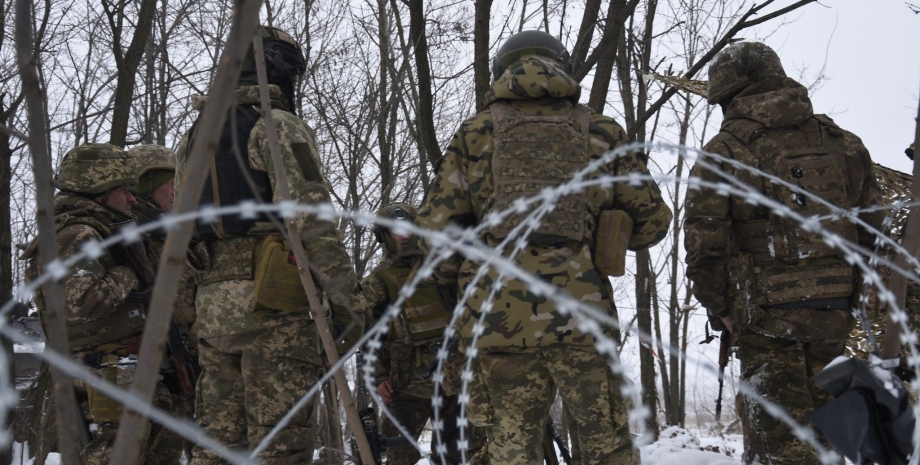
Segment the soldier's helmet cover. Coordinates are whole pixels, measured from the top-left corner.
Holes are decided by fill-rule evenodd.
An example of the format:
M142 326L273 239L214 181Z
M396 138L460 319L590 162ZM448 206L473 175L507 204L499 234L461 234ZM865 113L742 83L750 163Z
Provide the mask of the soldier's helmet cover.
M402 221L415 222L417 215L417 210L409 204L396 202L382 207L376 212L376 216ZM399 247L389 234L389 230L386 226L379 224L375 224L373 230L376 240L384 246L390 254L396 254L400 248L404 250L414 248L417 239L413 237L411 243L405 247Z
M786 77L781 61L775 51L765 44L757 42L740 42L728 46L715 57L709 68L709 86L707 100L710 105L717 104L736 94L753 83L773 78Z
M511 64L526 56L537 55L547 57L559 62L568 73L572 73L572 62L571 57L562 42L550 34L537 30L521 31L509 37L500 47L492 61L491 68L493 81L498 79Z
M83 194L100 195L114 188L126 185L132 187L137 184L137 171L134 159L121 148L108 144L85 144L68 151L61 162L54 180L54 184L59 190Z
M149 196L164 183L175 175L177 157L175 152L167 147L149 144L134 146L127 152L135 161L138 178L138 183L136 193L141 196Z

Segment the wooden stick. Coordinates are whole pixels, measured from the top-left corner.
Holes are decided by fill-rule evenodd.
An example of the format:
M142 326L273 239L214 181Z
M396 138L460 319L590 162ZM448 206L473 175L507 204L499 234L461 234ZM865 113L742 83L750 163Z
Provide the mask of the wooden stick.
M36 64L33 52L32 2L28 0L16 0L16 25L15 38L19 70L28 113L29 133L28 143L32 157L36 194L37 219L40 262L45 268L57 261L58 255L54 226L52 169L50 153L47 146L47 133L43 99L39 81L35 68ZM83 448L78 439L78 427L82 423L77 416L79 411L74 392L72 379L60 370L52 366L51 371L59 447L63 463L67 465L80 463L79 455ZM42 317L48 331L47 342L51 349L60 354L69 357L70 351L68 342L63 291L58 280L50 280L43 287L45 307Z
M920 208L917 204L920 199L920 158L915 152L913 165L911 193L911 203L906 228L903 235L904 239L902 243L905 253L898 254L895 260L895 265L902 270L909 270L908 256L916 258L920 241ZM883 360L897 359L901 344L901 325L894 321L894 310L889 308L884 340L880 352ZM905 312L906 294L908 277L900 272L894 272L891 277L890 289L895 295L898 307ZM920 149L920 104L918 110L914 147Z
M287 231L288 241L291 245L296 259L300 280L305 291L314 321L330 366L336 365L339 360L335 343L325 316L324 308L320 302L310 269L308 258L301 242L293 218L287 218L283 220ZM257 33L252 37L263 119L265 124L277 185L276 187L284 201L291 201L290 188L285 171L273 118L264 61L263 44L261 34ZM367 438L359 433L364 431L352 392L347 388L348 384L343 370L339 370L333 375L337 385L347 387L339 390L348 423L355 435L362 464L374 464L374 459Z
M251 35L258 25L261 0L237 0L234 8L233 21L214 80L208 95L208 102L204 109L190 153L186 180L181 189L174 213L178 215L196 210L210 164L218 145L218 140L233 99L233 95ZM185 264L186 249L192 236L194 223L185 222L177 225L168 234L159 266L136 369L131 389L146 402L151 401L156 385L179 283ZM114 465L134 463L141 447L143 426L146 419L127 407L122 417L111 461Z

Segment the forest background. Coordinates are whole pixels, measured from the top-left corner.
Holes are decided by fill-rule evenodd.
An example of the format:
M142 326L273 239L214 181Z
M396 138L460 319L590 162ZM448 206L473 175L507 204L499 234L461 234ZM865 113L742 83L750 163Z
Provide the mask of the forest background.
M735 39L760 40L777 49L789 75L810 88L816 111L828 113L843 127L861 136L877 162L908 173L910 164L902 152L912 139L920 78L920 15L915 5L895 0L788 1L688 0L270 0L261 7L262 23L284 29L303 44L308 69L297 90L297 111L314 130L335 205L339 209L372 211L393 200L419 205L432 175L432 167L459 123L476 112L490 80L488 62L504 39L518 30L542 29L560 38L574 57L574 74L583 86L582 103L613 117L626 128L632 140L667 143L698 148L718 131L722 113L704 102L706 67L714 53ZM190 105L191 96L208 92L229 27L233 2L188 0L46 0L32 2L35 51L53 165L72 147L87 142L108 142L126 147L150 142L174 148L197 115ZM718 344L702 345L704 313L692 298L684 272L681 228L685 187L671 181L660 186L676 214L669 238L648 252L631 257L629 273L614 282L621 320L700 358L715 360ZM35 194L30 155L24 137L29 133L14 43L14 0L0 0L0 296L7 298L22 281L23 266L15 250L36 237ZM624 358L657 414L649 422L655 432L669 425L697 428L704 435L729 430L714 427L712 412L717 383L711 374L666 353L659 342L642 346L624 330ZM338 224L361 276L380 258L370 231L343 220ZM651 171L685 179L692 163L680 149L664 149L648 153ZM724 424L731 425L733 402L727 401Z

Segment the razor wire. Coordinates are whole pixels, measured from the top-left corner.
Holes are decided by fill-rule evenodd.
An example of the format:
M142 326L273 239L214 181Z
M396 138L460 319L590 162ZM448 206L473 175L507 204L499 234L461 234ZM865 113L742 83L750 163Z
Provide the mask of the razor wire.
M477 261L479 267L474 278L461 295L437 355L438 362L434 376L433 426L437 457L445 460L446 449L441 434L444 425L439 413L444 399L440 395L444 363L448 357L447 342L458 331L455 327L477 283L492 268L500 271L480 309L483 315L473 326L470 346L466 348L466 362L461 377L459 428L463 462L468 463L465 431L468 426L466 407L470 400L469 385L474 376L472 366L479 352L476 343L485 329L484 318L491 310L496 293L507 278L523 281L530 292L553 301L562 315L575 318L579 329L594 336L597 352L608 357L610 370L625 381L620 394L634 401L629 420L641 426L635 446L646 444L650 437L641 429L645 418L652 413L641 401L641 386L630 381L620 360L618 345L602 325L623 329L645 341L653 341L653 336L631 328L621 328L617 320L595 307L579 302L563 291L520 268L513 259L527 244L527 238L540 224L541 218L551 211L559 197L594 186L611 187L618 183L683 182L691 189L709 188L722 195L740 196L750 203L767 207L776 214L796 221L807 231L822 234L828 244L841 250L849 262L863 271L864 282L878 286L879 298L889 304L889 310L904 332L904 342L910 349L909 365L920 372L920 360L916 348L917 338L907 326L907 317L872 267L864 262L863 257L875 259L918 280L916 270L920 265L915 257L909 257L911 271L897 269L891 260L878 256L878 247L883 243L895 254L904 252L898 243L860 220L858 213L884 208L896 211L908 203L847 210L836 207L784 180L726 158L694 149L659 143L624 145L593 161L568 182L530 198L517 200L511 209L489 213L477 227L431 231L406 222L380 218L365 212L336 211L330 204L299 205L292 202L273 204L246 203L218 208L210 205L183 215L166 215L160 220L137 227L126 227L117 235L98 242L87 242L79 254L49 263L41 277L16 290L17 300L25 300L50 279L64 279L71 267L82 260L100 258L107 248L121 242L129 243L142 240L142 235L160 228L170 230L182 221L212 221L222 215L237 214L245 217L271 211L286 219L299 215L313 215L322 220L349 219L357 226L377 224L400 234L413 233L432 247L415 277L402 288L397 299L389 305L378 321L292 408L282 420L247 457L222 446L189 422L176 419L148 404L137 406L139 400L130 392L100 380L84 367L50 350L38 356L72 376L99 386L100 391L122 403L130 403L135 410L183 436L213 450L233 463L250 463L311 399L356 350L366 343L368 349L364 365L360 367L369 391L381 410L411 443L424 454L419 445L380 398L372 381L373 363L393 320L399 317L402 305L414 292L421 281L430 277L439 263L459 252ZM822 228L820 219L800 217L792 210L728 175L719 183L690 178L679 180L669 175L630 174L619 176L607 175L586 179L592 172L629 152L638 150L665 151L683 150L712 172L721 173L717 166L724 164L749 171L825 205L832 212L825 219L847 219L876 235L876 250L870 252ZM818 443L811 428L800 425L780 406L762 399L748 383L738 382L736 388L762 405L767 412L789 425L798 438L814 447L823 463L832 463L834 455ZM490 247L481 241L485 229L500 222L510 214L531 212L498 246ZM706 370L716 374L717 366L707 360L686 354L666 341L660 341L669 354L697 363ZM0 334L17 342L34 343L38 341L15 332L11 326L1 326ZM5 409L15 406L7 382L5 390L0 393L0 403ZM0 309L0 314L5 314L16 304L12 299Z

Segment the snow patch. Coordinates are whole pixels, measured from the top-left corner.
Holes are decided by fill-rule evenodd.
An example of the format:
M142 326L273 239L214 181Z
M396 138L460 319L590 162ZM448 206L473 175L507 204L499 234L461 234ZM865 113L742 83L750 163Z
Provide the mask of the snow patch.
M707 438L705 446L687 430L673 426L662 431L658 440L654 443L640 448L641 454L641 460L644 465L741 465L741 460L725 454L738 455L740 438L735 441L729 441L719 438Z

